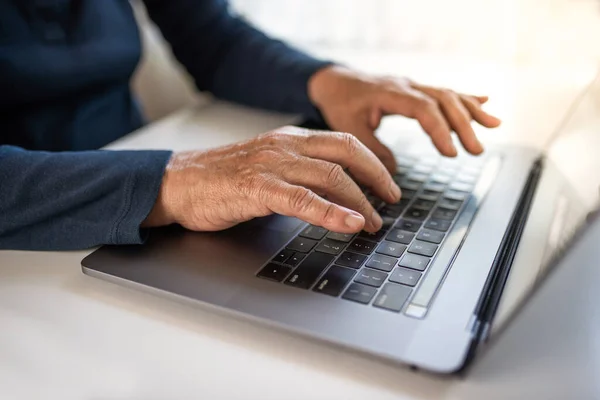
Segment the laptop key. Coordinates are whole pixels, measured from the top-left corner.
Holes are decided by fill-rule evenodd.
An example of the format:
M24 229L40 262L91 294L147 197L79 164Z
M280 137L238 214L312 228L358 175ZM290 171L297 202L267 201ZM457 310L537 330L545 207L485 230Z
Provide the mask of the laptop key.
M272 263L269 263L258 272L257 276L263 278L264 278L278 282L280 282L292 271L292 267L288 266L280 265Z
M438 207L432 214L432 218L436 219L449 220L453 220L455 217L458 211L446 209Z
M387 235L386 240L404 244L409 244L415 236L414 233L403 231L396 229L394 229Z
M307 253L319 242L316 240L309 239L302 237L297 237L291 241L286 248L292 250L297 251L303 253Z
M408 286L392 283L386 283L381 290L377 298L373 304L374 306L392 311L399 312L410 295L411 290Z
M365 285L358 283L352 283L344 293L342 297L345 299L365 304L369 303L377 292L376 288Z
M395 225L395 229L396 228L410 232L417 232L418 230L421 226L422 222L413 220L402 219Z
M329 265L333 261L334 257L328 254L317 252L315 252L308 255L285 281L288 285L300 288L307 289L314 283L321 274Z
M402 192L402 199L410 200L411 199L415 196L417 192L414 190L407 189L403 189Z
M380 211L381 216L384 216L388 217L395 218L399 217L402 213L403 210L394 208L387 206Z
M386 279L388 275L387 273L367 268L363 268L357 275L354 281L360 283L375 287L379 287L383 284Z
M438 206L443 208L453 210L459 210L463 202L459 200L455 200L446 198L442 198L438 204Z
M428 211L432 209L435 203L434 201L427 200L420 198L418 198L413 202L412 207L423 210Z
M419 196L419 198L426 200L433 201L437 201L441 194L440 192L436 192L428 190L424 190Z
M405 209L409 202L410 202L409 199L406 199L403 197L398 201L399 202L386 204L386 207L392 209L397 209L401 210Z
M377 248L376 252L382 254L398 258L403 254L407 247L406 245L399 244L394 242L384 241Z
M423 220L426 218L429 213L429 211L419 209L412 207L406 211L405 216L408 218L418 220Z
M437 244L440 244L444 237L444 233L437 231L427 229L423 229L417 236L417 239Z
M418 191L421 187L421 183L419 182L407 180L406 178L405 178L400 181L399 185L401 189L401 191L408 190Z
M428 191L435 192L442 192L445 190L446 186L445 184L436 182L428 182L428 183L424 185L423 189Z
M414 254L407 253L404 257L400 260L399 265L403 267L414 269L420 271L424 271L427 267L430 261L430 259L426 257Z
M452 190L460 192L471 192L473 189L473 185L469 183L459 182L454 182L449 185L449 189Z
M334 240L326 238L315 248L315 251L336 255L340 253L344 249L345 245L344 243Z
M455 177L456 181L468 184L473 184L477 181L477 177L476 173L475 175L465 172L461 172Z
M274 257L272 261L283 263L284 263L296 252L292 251L294 250L284 249Z
M406 178L410 181L412 181L422 183L426 182L428 178L429 174L429 173L412 172L408 174Z
M377 210L378 209L384 204L385 204L382 200L374 195L371 194L366 196L369 202L373 207L373 208Z
M413 168L413 172L426 174L430 174L434 169L435 165L433 164L418 164Z
M450 199L464 201L469 195L469 193L451 190L444 192L444 197Z
M349 245L348 250L350 250L355 251L362 254L368 254L372 253L374 249L377 245L377 243L366 240L365 239L357 238Z
M422 274L420 272L406 268L398 267L393 272L389 279L390 282L398 283L412 287L416 285L420 278Z
M432 218L425 223L425 227L431 229L437 230L442 232L446 232L449 228L451 224L451 221L436 219Z
M387 272L391 271L393 269L397 262L396 258L394 258L378 254L374 254L369 260L366 264L366 266L372 268L380 270Z
M340 255L336 262L338 264L342 266L350 267L356 269L360 268L366 259L368 257L366 256L346 251Z
M396 171L396 174L393 176L395 177L399 175L406 175L410 171L410 167L403 166L399 166Z
M386 230L386 231L392 226L393 226L396 220L396 218L386 216L382 216L383 223L381 231L382 230Z
M298 235L300 236L315 240L321 240L325 235L328 231L328 230L322 227L317 226L313 225L309 225Z
M359 237L367 239L371 241L378 242L382 240L385 235L386 235L387 231L383 229L380 230L376 232L372 232L362 231L359 235Z
M421 255L430 257L434 254L438 247L437 245L417 240L416 239L410 247L409 246L408 252Z
M330 239L342 242L350 242L354 236L354 234L343 233L329 232L326 237Z
M298 252L295 252L286 262L287 265L296 266L305 256L306 255Z
M443 184L448 184L452 179L452 177L448 175L442 173L436 172L438 173L434 173L430 178L433 182Z
M351 269L335 265L334 265L328 269L328 270L315 286L313 290L316 292L325 294L336 297L340 295L343 290L357 272Z

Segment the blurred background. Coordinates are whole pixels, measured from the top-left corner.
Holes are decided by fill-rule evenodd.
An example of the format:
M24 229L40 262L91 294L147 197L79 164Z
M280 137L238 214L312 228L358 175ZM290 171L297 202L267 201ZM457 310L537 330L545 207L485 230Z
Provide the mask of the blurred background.
M483 140L510 138L530 145L535 136L537 146L555 128L575 96L595 74L600 58L600 0L286 0L230 0L235 11L271 35L282 39L315 55L370 72L406 76L424 83L449 87L458 91L490 95L491 99L486 107L505 120L500 134L483 132ZM134 82L147 114L151 120L159 119L184 106L211 101L206 96L197 94L183 71L172 59L158 32L147 19L139 0L131 0L136 6L144 33L145 49L144 61Z
M268 32L307 49L334 50L434 53L493 61L526 63L541 62L561 63L573 59L597 59L600 54L600 3L595 0L358 0L232 0L232 5L245 17Z

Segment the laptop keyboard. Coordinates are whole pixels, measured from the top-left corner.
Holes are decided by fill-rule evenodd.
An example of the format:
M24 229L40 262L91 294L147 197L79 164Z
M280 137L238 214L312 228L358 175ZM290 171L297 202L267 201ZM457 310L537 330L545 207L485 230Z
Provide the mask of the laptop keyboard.
M431 300L435 289L443 279L449 262L428 275L438 253L445 244L445 240L469 199L484 165L484 158L469 158L469 160L445 159L437 157L423 157L398 157L398 170L394 178L402 190L402 198L397 204L386 204L369 192L365 192L372 205L378 210L384 221L382 229L375 233L361 232L357 234L348 234L332 232L318 226L308 225L258 272L257 276L297 288L307 290L395 312L404 310L421 285L427 286L429 293L421 294L424 303ZM469 222L475 214L471 209ZM458 250L458 244L452 243L455 248L454 252ZM431 281L424 285L425 278Z

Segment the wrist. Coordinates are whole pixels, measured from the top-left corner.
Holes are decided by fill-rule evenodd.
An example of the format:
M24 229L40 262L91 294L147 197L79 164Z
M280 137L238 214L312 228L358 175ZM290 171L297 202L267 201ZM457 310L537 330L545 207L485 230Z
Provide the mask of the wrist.
M157 197L154 206L144 221L142 222L141 227L156 227L169 225L177 222L175 216L176 214L173 209L173 203L171 199L171 189L173 177L172 165L175 155L173 155L169 161L165 169Z
M312 75L308 82L308 95L311 102L322 111L323 107L335 102L347 100L353 96L355 91L356 87L364 87L364 85L371 85L374 81L373 77L350 69L339 65L330 65L319 70Z
M329 65L316 71L310 78L308 82L308 95L310 100L313 105L320 109L326 101L327 96L336 90L337 83L340 75L344 74L345 68L337 65Z

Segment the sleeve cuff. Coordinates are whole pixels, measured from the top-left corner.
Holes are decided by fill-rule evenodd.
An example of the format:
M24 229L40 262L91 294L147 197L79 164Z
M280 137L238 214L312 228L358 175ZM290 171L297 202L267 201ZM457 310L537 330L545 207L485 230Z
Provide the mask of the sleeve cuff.
M127 165L131 172L126 184L125 193L121 213L116 222L112 234L112 244L142 244L146 240L148 232L140 227L151 211L157 199L166 166L172 155L172 151L130 151L129 157L125 157L128 161Z

